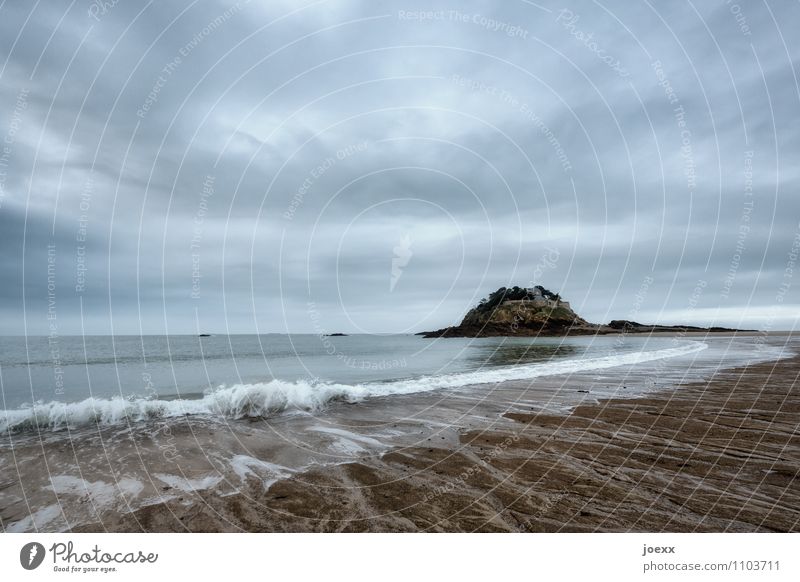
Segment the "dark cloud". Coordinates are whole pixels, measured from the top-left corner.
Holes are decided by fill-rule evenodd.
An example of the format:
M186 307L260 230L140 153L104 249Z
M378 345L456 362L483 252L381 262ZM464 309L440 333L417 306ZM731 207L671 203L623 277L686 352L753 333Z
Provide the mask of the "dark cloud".
M501 285L539 283L559 291L590 320L628 317L635 305L639 320L794 328L798 302L781 289L797 284L791 263L800 227L798 44L790 25L800 17L797 4L629 5L458 2L432 10L423 2L206 2L79 2L59 7L6 2L0 10L0 139L4 139L0 197L1 333L45 333L54 289L60 333L193 333L197 330L242 332L413 331L449 325L484 294ZM48 271L49 245L55 245L56 267Z

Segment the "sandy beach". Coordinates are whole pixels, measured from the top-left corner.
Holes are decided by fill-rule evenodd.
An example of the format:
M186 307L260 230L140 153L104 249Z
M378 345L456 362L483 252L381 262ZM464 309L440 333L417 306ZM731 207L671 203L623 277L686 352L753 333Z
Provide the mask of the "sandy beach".
M568 414L507 412L496 424L480 430L461 431L455 439L404 447L356 462L314 468L263 487L261 480L249 479L246 487L222 496L215 490L198 491L192 503L183 498L156 503L129 513L107 512L97 521L79 526L74 531L263 531L286 532L318 531L599 532L719 532L800 531L800 356L720 372L711 381L691 383L640 398L617 398L578 406Z

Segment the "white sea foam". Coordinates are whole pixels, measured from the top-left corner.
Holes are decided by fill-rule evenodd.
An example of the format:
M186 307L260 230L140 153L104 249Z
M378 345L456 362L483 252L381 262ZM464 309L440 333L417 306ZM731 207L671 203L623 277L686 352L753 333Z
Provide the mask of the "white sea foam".
M279 480L290 476L294 471L286 467L258 459L245 455L236 455L230 461L231 468L243 483L251 476L261 479L265 489Z
M222 481L223 477L220 475L209 474L203 477L192 479L182 476L159 473L153 473L154 476L174 489L184 492L189 493L206 489L212 488Z
M379 441L373 438L346 430L323 426L318 426L307 429L311 431L328 435L331 439L329 445L336 453L351 456L355 456L368 451L365 446L374 451L389 448Z
M63 517L61 504L57 503L42 508L27 516L21 520L8 525L5 531L11 533L15 533L33 531L39 531L52 522Z
M162 400L158 399L91 398L71 403L58 402L40 403L19 409L0 411L0 432L17 432L27 430L57 430L92 425L108 425L188 415L206 415L234 419L270 416L280 412L296 410L317 411L334 401L358 402L366 398L402 394L409 394L442 389L566 374L631 365L687 355L704 350L709 346L704 342L690 341L681 346L658 350L620 354L591 358L558 360L552 362L512 366L378 383L344 384L318 382L274 380L262 383L223 386L197 399Z
M123 478L114 483L108 483L101 480L93 482L69 475L55 475L50 478L51 484L48 488L58 495L71 495L86 498L98 509L107 507L124 500L125 497L130 498L138 496L144 488L143 484L135 479Z

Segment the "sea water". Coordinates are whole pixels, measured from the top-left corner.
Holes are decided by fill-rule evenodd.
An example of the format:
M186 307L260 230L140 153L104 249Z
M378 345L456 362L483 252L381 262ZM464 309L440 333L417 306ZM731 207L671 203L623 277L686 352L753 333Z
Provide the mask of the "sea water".
M788 347L774 344L754 349L757 338L721 336L700 337L627 335L559 338L468 338L427 339L412 335L365 336L270 335L190 336L101 336L71 337L0 337L0 431L53 430L95 424L101 425L187 415L212 415L234 419L269 416L294 411L320 412L335 401L357 403L369 399L515 381L534 381L538 378L668 361L673 370L684 365L696 375L708 368L731 367L790 354Z

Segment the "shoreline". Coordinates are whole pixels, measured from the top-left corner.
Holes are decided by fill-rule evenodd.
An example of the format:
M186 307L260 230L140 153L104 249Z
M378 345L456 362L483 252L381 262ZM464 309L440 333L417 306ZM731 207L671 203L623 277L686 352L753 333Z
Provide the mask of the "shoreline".
M444 339L463 338L470 339L493 338L562 338L618 335L664 336L722 337L728 335L743 337L750 337L760 335L779 335L783 333L790 335L794 332L762 332L758 330L745 330L722 328L703 328L691 326L672 326L642 325L632 328L621 328L604 325L591 324L587 326L562 327L550 328L527 328L521 327L511 332L506 326L453 326L433 331L427 331L414 334L427 339Z
M454 531L547 532L638 531L645 532L800 531L800 385L800 355L719 372L710 381L685 383L637 398L613 398L576 406L568 414L508 412L483 429L458 432L458 441L396 448L381 455L331 466L315 467L265 486L259 480L249 479L238 492L222 496L212 490L198 490L192 503L169 501L155 503L128 513L108 512L97 522L77 526L71 531L293 531Z

